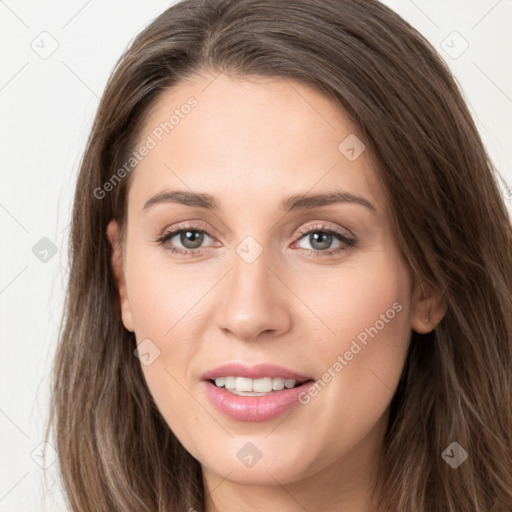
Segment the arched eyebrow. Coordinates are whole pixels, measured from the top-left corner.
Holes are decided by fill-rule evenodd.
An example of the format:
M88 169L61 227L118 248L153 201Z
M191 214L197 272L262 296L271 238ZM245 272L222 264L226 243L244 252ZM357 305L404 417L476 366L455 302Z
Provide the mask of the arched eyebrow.
M311 209L326 206L337 203L350 203L362 205L376 214L377 211L374 205L364 197L355 195L344 191L335 191L327 194L317 194L311 195L299 194L286 197L280 203L280 210L286 212ZM163 190L147 200L144 205L143 210L147 210L153 205L160 203L175 203L193 207L203 208L212 211L217 212L221 210L220 204L214 196L204 193L198 193L187 191L179 191Z
M285 212L297 210L306 210L338 203L349 203L358 204L370 209L373 213L377 212L376 208L370 201L363 197L359 196L343 191L336 191L326 194L321 194L307 195L301 194L289 196L281 201L280 205L280 209Z

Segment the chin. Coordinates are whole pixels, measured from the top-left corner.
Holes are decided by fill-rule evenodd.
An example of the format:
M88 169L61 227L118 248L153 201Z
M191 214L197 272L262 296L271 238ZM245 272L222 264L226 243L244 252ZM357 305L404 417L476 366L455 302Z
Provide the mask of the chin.
M242 485L264 485L289 484L310 476L314 471L311 465L308 465L300 447L296 448L280 439L278 443L269 444L258 453L249 439L241 443L236 442L236 450L232 451L228 449L215 453L209 453L207 457L202 457L198 459L204 469L230 481ZM254 446L259 442L255 441ZM239 448L240 443L243 448Z

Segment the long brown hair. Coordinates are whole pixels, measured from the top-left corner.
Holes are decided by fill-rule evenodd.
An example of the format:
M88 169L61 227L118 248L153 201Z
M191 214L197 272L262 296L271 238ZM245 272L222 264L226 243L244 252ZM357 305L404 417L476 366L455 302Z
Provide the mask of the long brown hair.
M135 339L122 325L118 293L110 267L111 249L106 236L107 223L114 218L125 227L130 172L101 198L97 192L125 163L135 148L146 114L162 93L187 77L204 70L241 77L252 75L296 80L325 94L356 122L372 155L391 208L390 213L396 240L415 280L442 289L448 310L438 327L426 336L413 333L401 381L391 403L391 412L379 467L381 510L400 512L511 512L512 500L512 228L493 168L465 103L448 68L424 38L393 11L374 0L185 0L169 8L141 32L118 62L102 97L79 172L74 201L70 247L70 277L55 364L51 415L46 435L53 429L64 487L72 511L84 512L205 510L200 464L183 448L160 414L145 383L138 359L134 357ZM466 451L469 457L455 470L441 454L454 441Z

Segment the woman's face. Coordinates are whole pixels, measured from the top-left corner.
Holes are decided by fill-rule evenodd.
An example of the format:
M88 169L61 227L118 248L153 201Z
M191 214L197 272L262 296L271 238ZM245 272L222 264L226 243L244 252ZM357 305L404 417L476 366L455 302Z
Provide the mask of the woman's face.
M282 79L234 79L223 74L199 76L164 93L148 115L139 144L141 159L133 173L128 199L128 217L125 253L115 252L113 263L119 286L124 326L136 334L142 370L154 400L170 428L211 478L251 484L293 483L328 471L347 483L365 473L373 465L384 435L389 405L402 372L412 328L422 332L426 311L412 289L409 273L397 250L384 193L356 127L334 104L318 93L298 83ZM115 246L117 224L112 220L107 233ZM263 394L248 397L249 389ZM156 241L172 233L164 243Z

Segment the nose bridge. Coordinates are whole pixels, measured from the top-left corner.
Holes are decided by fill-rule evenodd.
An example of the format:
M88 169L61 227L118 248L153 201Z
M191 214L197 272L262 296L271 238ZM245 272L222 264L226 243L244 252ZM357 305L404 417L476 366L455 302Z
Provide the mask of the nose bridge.
M265 248L252 236L246 236L235 248L232 263L232 269L228 276L228 283L224 298L220 301L218 311L218 322L221 329L230 331L239 339L253 339L265 331L281 331L288 328L289 320L285 296L277 290L278 286L283 286L270 269L273 259L270 251Z
M232 284L232 292L236 295L239 291L241 295L240 299L247 297L260 300L265 293L269 291L271 273L268 268L269 264L270 255L268 250L264 250L262 245L252 236L247 236L235 249L236 254L233 259ZM268 303L268 299L264 302Z

